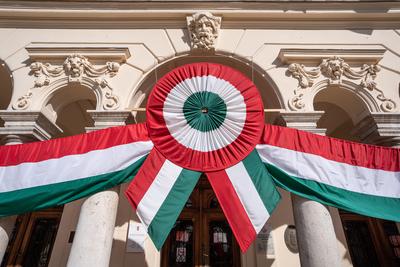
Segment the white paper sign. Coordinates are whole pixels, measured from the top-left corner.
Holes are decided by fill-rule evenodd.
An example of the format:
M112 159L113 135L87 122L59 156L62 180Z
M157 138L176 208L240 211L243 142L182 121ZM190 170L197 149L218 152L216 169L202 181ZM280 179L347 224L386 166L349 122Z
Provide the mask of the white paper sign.
M140 223L134 221L130 221L129 223L127 244L126 251L127 252L144 252L144 243L146 239L147 235L145 227Z
M275 256L275 252L274 248L273 239L271 232L272 228L270 224L266 223L261 230L258 235L256 240L257 252L257 253L261 254L265 254L268 258L274 258Z

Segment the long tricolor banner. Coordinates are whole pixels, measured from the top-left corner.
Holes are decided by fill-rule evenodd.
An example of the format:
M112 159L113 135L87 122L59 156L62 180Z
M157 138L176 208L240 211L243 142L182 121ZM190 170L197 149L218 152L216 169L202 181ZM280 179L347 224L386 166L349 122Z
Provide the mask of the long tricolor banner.
M121 127L116 127L75 136L27 144L0 147L0 216L7 216L64 204L128 181L133 180L126 194L143 222L156 246L160 248L198 180L200 173L182 168L171 162L156 151L148 137L145 123ZM246 249L272 212L279 199L278 194L271 179L279 186L298 195L329 205L369 216L400 221L400 150L354 143L278 126L266 125L260 142L252 153L242 161L226 169L206 174L217 196L242 250ZM260 165L261 160L267 168ZM145 161L146 157L153 160Z
M270 125L266 125L262 141L256 148L266 166L274 178L276 184L284 189L301 196L317 201L321 203L364 215L396 221L400 221L400 149L390 148L356 143L318 135L289 128Z
M54 206L58 206L112 187L131 180L137 172L153 146L148 137L145 124L140 124L110 128L89 133L46 141L19 145L0 146L0 217L32 211Z

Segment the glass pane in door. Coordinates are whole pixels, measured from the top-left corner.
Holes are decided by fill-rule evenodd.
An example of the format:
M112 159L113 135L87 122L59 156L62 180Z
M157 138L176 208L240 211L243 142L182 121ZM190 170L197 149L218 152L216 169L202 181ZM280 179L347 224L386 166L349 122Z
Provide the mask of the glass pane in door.
M368 227L367 223L363 221L344 221L344 228L346 233L349 249L354 267L363 267L365 266L376 267L380 266L378 262L377 256L375 250Z
M57 233L57 231L59 220L55 218L54 219L44 218L39 218L35 220L31 237L28 245L27 252L23 261L23 267L47 267L50 257L52 246Z
M193 222L189 220L178 220L171 231L170 236L172 239L171 245L169 251L169 258L168 262L169 262L168 266L175 267L189 267L194 266L193 247L194 249L193 243L194 245L193 234Z
M210 250L209 254L210 266L215 267L224 267L233 266L233 260L232 237L232 233L230 227L226 221L209 221L209 238Z

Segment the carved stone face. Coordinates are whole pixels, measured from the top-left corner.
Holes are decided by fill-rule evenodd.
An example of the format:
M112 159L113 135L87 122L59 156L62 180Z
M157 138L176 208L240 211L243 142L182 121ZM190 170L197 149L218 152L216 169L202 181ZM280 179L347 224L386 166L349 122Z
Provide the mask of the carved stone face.
M218 31L220 22L220 18L213 16L211 13L205 12L203 13L197 13L192 16L191 21L189 25L189 29L191 34L192 44L193 48L209 50L215 48L216 43L216 39L218 36Z
M195 21L195 32L199 38L213 38L215 33L214 24L215 23L208 18L209 17L203 16L199 19L200 20Z
M79 56L75 55L75 56L68 57L65 63L64 62L67 71L68 71L70 76L73 77L79 77L83 72L84 68L83 63L83 59Z

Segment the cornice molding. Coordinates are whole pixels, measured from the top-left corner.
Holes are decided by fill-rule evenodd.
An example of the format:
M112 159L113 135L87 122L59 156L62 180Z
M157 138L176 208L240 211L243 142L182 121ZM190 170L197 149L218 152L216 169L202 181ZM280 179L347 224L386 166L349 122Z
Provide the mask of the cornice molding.
M303 28L331 28L346 27L346 29L363 27L374 28L397 28L400 22L400 2L385 2L329 3L324 1L323 9L319 3L291 1L283 2L250 2L246 1L229 3L203 2L136 2L132 3L122 2L65 2L57 3L53 1L26 2L12 1L0 1L0 26L4 27L53 28L158 28L186 28L186 16L197 12L205 10L223 18L222 28L288 28L292 29Z
M45 62L64 61L70 54L79 54L84 56L92 62L104 62L109 61L116 62L120 64L126 62L127 59L131 57L131 55L128 47L124 46L119 46L111 44L99 44L95 46L90 44L80 43L53 43L55 42L47 43L33 42L25 47L31 60L34 61L47 61Z
M330 58L335 56L341 58L350 64L376 64L382 59L386 49L379 45L372 45L370 46L365 46L365 48L333 49L323 49L307 48L303 49L299 48L282 48L279 53L278 58L279 56L280 61L286 64L296 63L307 64L313 64L315 65L321 63L321 60L325 58Z

